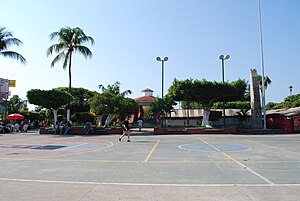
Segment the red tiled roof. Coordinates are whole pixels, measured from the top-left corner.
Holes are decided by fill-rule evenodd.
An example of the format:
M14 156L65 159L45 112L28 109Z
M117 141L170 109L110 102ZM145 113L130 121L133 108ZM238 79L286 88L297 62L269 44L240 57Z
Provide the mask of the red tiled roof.
M150 96L141 96L143 97L139 97L134 99L136 103L137 102L154 102L154 98L156 97Z

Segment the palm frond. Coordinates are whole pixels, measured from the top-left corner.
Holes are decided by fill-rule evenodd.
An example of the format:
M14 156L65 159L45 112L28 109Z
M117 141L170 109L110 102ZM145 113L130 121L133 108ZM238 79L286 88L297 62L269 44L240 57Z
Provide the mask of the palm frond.
M71 55L69 51L65 54L65 56L63 64L63 69L65 70L67 67L68 66L69 58Z
M89 50L90 49L84 46L75 46L75 52L78 52L82 54L86 59L88 58L92 58L92 52Z
M49 35L50 40L54 40L55 38L59 37L59 32L54 32Z
M65 57L65 53L63 52L60 53L55 57L51 63L51 67L55 67L53 66L63 58Z
M3 39L3 41L6 45L6 47L11 47L9 46L15 45L19 46L23 44L19 39L15 38L7 38Z
M0 30L0 39L2 40L4 38L13 37L13 36L12 32L8 31L7 31L5 27L2 27Z
M23 64L26 64L26 60L21 54L11 51L2 51L1 53L0 51L0 55L5 56L3 57L7 57L18 60L19 61Z
M79 44L85 43L86 42L90 42L92 46L93 45L94 45L95 42L93 38L89 36L84 36L79 39Z
M52 55L54 48L54 46L57 44L53 44L55 45L50 46L47 50L46 52L47 56Z
M124 97L129 94L132 94L132 91L130 90L126 90L122 92L121 95L122 96Z
M46 54L47 52L47 56L52 55L53 51L57 53L58 53L66 49L66 44L64 43L57 43L59 44L55 44L51 46L48 48Z

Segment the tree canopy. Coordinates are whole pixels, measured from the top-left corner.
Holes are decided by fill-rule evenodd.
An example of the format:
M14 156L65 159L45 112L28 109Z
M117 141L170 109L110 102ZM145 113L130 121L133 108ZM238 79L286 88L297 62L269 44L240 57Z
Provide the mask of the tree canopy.
M106 87L102 86L104 85L99 85L99 87L102 91L102 93L95 93L95 96L90 99L90 103L91 111L98 115L102 116L107 116L106 123L106 125L110 124L111 121L116 118L123 119L125 115L126 116L137 113L138 109L138 105L134 100L130 98L126 98L125 95L132 91L128 90L127 90L123 92L120 92L120 83L116 81L113 85L109 85Z
M182 81L175 79L169 89L168 94L171 97L176 101L187 101L188 103L197 102L202 104L204 110L204 114L203 118L202 125L208 125L208 123L210 108L214 102L218 102L222 101L222 102L242 100L244 97L247 86L246 81L240 79L236 81L230 83L226 82L225 83L221 82L202 80L198 80L188 79Z
M132 91L130 90L126 90L122 92L120 90L120 84L122 84L118 81L117 81L112 85L108 85L107 87L103 87L105 86L101 84L98 86L98 88L103 91L101 92L106 92L114 94L120 96L125 97L127 95L132 93Z
M289 108L300 107L300 94L297 94L293 95L285 97L283 102L278 103L270 102L266 105L266 109L268 110L275 109L280 109Z
M54 121L56 124L57 120L57 114L59 107L60 107L67 104L72 98L72 96L68 93L63 91L53 90L44 90L36 89L32 89L27 92L27 98L30 104L31 103L32 104L41 106L48 109L51 109L54 115Z
M72 97L72 99L70 103L70 108L74 113L81 112L88 112L90 111L90 107L89 100L94 96L96 92L83 88L76 88L72 87L71 93ZM68 88L66 87L58 87L53 89L55 90L67 92L68 92Z
M60 107L68 103L72 98L72 97L69 93L61 91L55 90L44 90L36 89L32 89L27 92L27 98L30 104L31 103L32 104L41 106L48 109L52 109L56 110Z

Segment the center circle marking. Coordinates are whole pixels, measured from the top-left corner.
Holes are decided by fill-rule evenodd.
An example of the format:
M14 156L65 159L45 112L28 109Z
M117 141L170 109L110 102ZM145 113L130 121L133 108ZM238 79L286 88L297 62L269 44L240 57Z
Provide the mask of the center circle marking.
M241 145L223 144L212 144L212 146L206 145L208 144L183 144L185 145L180 145L179 148L183 150L190 151L210 152L217 152L217 150L212 147L214 147L223 152L233 152L246 151L252 149L248 146Z

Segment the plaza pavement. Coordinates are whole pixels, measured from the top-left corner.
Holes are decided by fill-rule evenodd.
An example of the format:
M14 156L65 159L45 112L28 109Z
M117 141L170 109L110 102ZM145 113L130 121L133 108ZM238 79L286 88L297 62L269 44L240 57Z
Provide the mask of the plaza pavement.
M144 132L132 131L131 143L126 142L126 137L119 143L117 135L99 135L95 136L73 135L60 136L56 135L40 135L35 130L25 134L0 134L0 201L53 201L126 200L130 201L145 200L169 200L246 201L300 201L300 135L174 135L152 135L151 130L145 129Z

